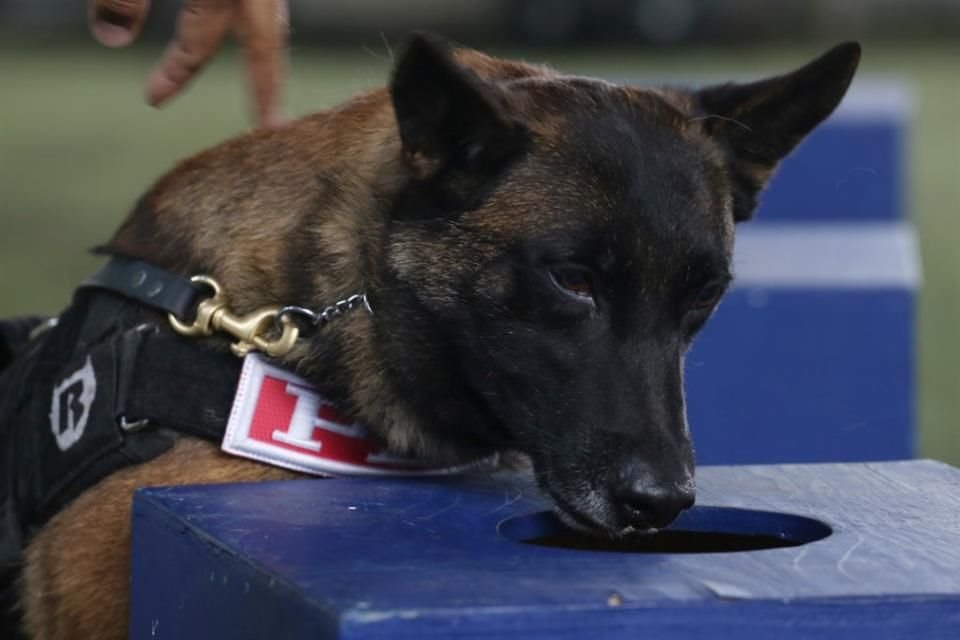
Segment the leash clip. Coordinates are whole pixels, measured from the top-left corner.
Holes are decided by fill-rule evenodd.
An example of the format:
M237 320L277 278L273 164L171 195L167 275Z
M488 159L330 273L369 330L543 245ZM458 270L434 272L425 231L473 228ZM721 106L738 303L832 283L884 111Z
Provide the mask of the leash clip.
M287 355L293 348L299 336L299 328L286 314L282 314L279 306L264 307L242 316L230 311L227 298L218 282L209 276L198 275L191 278L192 282L205 285L213 291L213 296L198 302L195 319L192 324L185 324L172 314L168 314L169 323L177 333L189 337L210 336L216 331L228 334L237 340L231 346L231 351L240 358L252 351L260 351L271 357L281 357ZM272 339L267 337L270 332L277 336Z

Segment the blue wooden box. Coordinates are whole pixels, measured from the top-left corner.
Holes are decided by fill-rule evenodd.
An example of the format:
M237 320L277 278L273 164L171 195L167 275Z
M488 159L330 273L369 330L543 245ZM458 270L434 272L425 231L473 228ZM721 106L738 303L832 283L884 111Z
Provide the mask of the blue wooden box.
M344 479L140 490L133 505L131 638L440 638L814 638L960 638L960 471L932 461L866 464L723 467L701 469L698 505L659 540L686 553L579 550L535 545L517 541L559 533L547 503L522 474L416 480ZM766 545L771 542L798 546L736 552L688 553L697 549Z
M688 354L686 368L688 413L699 464L726 464L888 460L913 457L915 442L914 392L914 305L920 274L913 230L905 223L838 225L760 225L744 227L739 233L736 260L737 282Z

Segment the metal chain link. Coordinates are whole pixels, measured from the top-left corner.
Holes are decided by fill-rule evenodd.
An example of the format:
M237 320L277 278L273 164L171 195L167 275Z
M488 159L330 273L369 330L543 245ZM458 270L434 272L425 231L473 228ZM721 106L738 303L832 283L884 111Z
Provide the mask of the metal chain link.
M300 306L292 305L281 307L276 317L278 323L286 316L297 316L306 320L312 328L324 327L336 318L340 317L353 310L362 306L373 316L373 311L369 303L366 292L351 295L347 298L340 300L318 312Z

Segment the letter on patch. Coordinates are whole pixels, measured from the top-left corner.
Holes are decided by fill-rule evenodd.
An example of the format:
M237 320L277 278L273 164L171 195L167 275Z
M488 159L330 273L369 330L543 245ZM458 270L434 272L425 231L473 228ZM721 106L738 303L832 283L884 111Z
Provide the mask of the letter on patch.
M53 387L50 417L52 432L61 451L66 451L76 443L83 435L96 394L96 379L91 360L88 356L83 367Z

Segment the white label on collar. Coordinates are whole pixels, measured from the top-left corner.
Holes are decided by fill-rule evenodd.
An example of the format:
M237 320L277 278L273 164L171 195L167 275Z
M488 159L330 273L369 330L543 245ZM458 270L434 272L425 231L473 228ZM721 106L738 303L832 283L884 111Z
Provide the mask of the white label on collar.
M306 381L294 374L267 363L256 354L248 354L245 359L222 445L225 452L276 466L316 475L415 475L453 473L465 467L445 468L430 467L416 460L393 455L383 451L376 442L369 438L364 427L337 414L332 404L325 399Z

